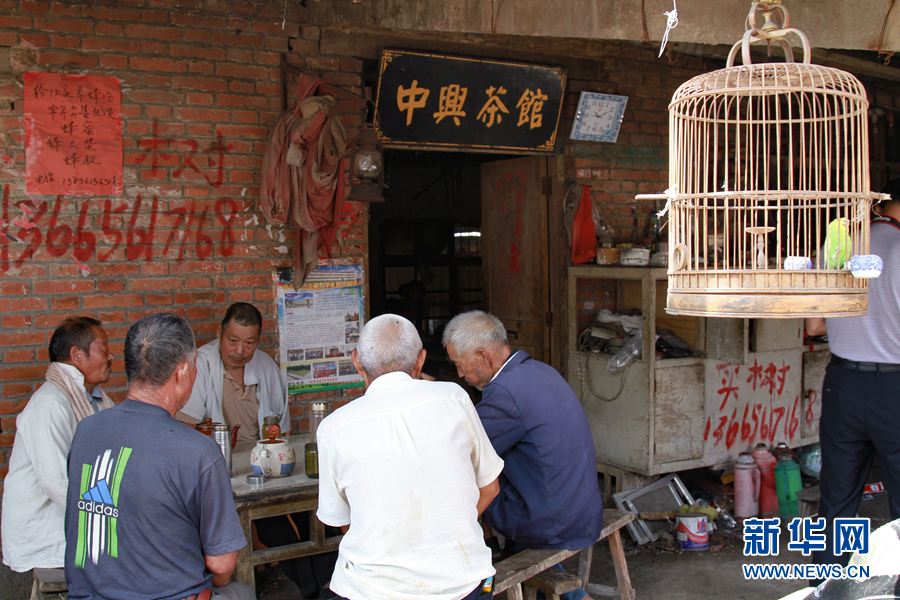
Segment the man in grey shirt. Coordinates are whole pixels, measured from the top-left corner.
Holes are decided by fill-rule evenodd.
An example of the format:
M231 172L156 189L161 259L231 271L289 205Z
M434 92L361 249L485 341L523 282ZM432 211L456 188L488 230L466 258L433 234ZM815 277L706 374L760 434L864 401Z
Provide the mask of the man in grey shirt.
M833 518L854 518L858 509L870 467L877 452L890 503L891 519L900 519L900 437L896 428L900 422L900 179L895 179L883 191L895 198L876 205L871 228L870 252L883 258L884 267L880 277L868 281L868 314L864 316L806 320L806 330L811 335L821 335L827 331L832 358L827 368L823 387L820 435L822 462L820 481L821 496L819 514L826 519L826 550L812 553L815 564L845 564L850 555L834 556Z

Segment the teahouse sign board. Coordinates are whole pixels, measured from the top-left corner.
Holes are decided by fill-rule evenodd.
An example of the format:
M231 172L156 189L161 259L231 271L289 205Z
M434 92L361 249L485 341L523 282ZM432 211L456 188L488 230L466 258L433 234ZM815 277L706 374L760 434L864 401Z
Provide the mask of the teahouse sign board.
M499 61L390 50L383 50L376 101L375 127L382 142L400 145L536 151L553 152L566 78L565 69Z

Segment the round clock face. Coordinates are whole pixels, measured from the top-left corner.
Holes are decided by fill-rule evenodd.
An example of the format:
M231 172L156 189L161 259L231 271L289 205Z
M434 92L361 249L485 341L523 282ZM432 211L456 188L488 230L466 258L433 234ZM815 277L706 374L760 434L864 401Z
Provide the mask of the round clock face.
M582 124L581 131L584 133L599 134L610 134L618 109L618 103L605 100L593 99L586 102L585 111L582 117Z

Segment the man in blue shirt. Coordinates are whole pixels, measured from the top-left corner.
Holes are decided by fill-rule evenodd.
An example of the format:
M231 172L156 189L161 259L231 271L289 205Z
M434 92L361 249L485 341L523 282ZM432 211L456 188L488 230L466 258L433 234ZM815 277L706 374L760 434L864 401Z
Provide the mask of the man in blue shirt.
M246 545L232 497L230 481L220 449L214 441L177 421L173 416L188 401L196 376L196 350L192 329L180 316L161 312L141 318L128 330L124 351L129 390L124 403L84 419L77 428L69 456L69 481L66 510L66 575L71 599L166 600L225 598L232 600L253 600L256 596L245 584L229 583L235 567L237 551Z
M460 376L484 393L476 409L495 450L506 463L500 478L500 493L484 512L485 520L506 538L528 548L581 549L592 545L599 539L602 527L602 505L597 478L594 444L585 412L570 386L552 367L533 359L523 349L512 353L502 321L481 311L472 311L455 316L444 329L443 343ZM586 595L580 590L570 597L576 600Z

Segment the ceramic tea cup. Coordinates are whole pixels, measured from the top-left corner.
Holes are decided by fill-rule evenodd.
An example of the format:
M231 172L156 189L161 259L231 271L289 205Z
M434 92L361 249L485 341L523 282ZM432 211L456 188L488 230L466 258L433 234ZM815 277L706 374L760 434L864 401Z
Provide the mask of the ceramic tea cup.
M808 257L802 256L789 256L785 258L784 265L784 270L808 270L812 269L812 262Z
M875 278L879 276L883 269L883 262L880 256L874 255L856 255L851 257L848 265L853 276L857 278Z

